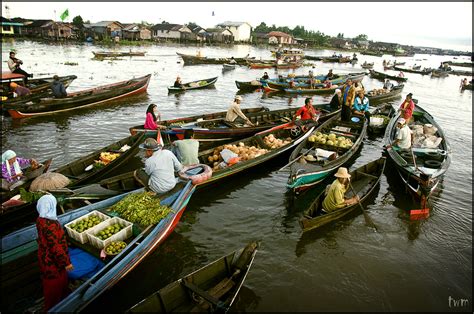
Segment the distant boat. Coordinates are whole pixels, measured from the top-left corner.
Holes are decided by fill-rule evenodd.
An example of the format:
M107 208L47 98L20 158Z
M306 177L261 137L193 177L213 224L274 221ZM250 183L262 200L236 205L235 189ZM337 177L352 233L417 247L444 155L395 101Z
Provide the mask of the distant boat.
M145 56L145 53L147 52L141 52L137 51L133 52L134 51L115 52L109 51L106 51L102 52L93 52L95 58L117 57L130 56Z

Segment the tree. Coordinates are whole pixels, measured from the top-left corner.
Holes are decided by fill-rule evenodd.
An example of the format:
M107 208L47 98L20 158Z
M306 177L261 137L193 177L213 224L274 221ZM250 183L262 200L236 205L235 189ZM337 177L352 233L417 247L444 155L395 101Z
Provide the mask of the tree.
M196 28L197 27L199 26L194 22L190 22L186 24L188 28L192 30Z
M77 16L75 16L72 21L72 24L78 28L78 29L82 29L84 24L84 22L81 16L79 15Z
M361 35L358 35L355 39L359 41L366 41L368 40L368 36L364 34L359 34Z
M338 33L337 38L343 39L344 37L344 33Z

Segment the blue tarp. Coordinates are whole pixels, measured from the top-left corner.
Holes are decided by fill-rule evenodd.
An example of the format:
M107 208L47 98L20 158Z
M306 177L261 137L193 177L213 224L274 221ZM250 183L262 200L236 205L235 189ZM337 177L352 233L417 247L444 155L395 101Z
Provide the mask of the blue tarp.
M91 277L103 267L104 263L97 258L79 248L69 248L69 253L70 257L74 270L68 273L68 277L73 280L86 278L86 279Z

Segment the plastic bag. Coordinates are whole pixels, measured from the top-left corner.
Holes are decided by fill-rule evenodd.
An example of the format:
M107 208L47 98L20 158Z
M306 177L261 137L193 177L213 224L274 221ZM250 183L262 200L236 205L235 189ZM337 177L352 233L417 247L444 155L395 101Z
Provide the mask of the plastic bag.
M90 278L96 273L103 267L104 267L104 263L95 257L88 253L78 248L69 248L69 253L72 266L73 264L74 270L68 272L68 277L73 280L84 278Z
M221 157L223 158L224 162L229 163L229 160L233 158L238 157L238 155L230 150L228 149L223 149L220 153Z

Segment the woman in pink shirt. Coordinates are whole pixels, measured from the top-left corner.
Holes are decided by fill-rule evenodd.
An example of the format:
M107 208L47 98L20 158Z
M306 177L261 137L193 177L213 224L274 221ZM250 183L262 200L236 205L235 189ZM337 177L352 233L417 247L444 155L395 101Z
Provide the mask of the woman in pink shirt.
M161 120L161 114L158 112L156 104L150 104L147 109L146 116L146 118L144 126L145 129L156 130L159 128L162 129L167 128L156 123Z

